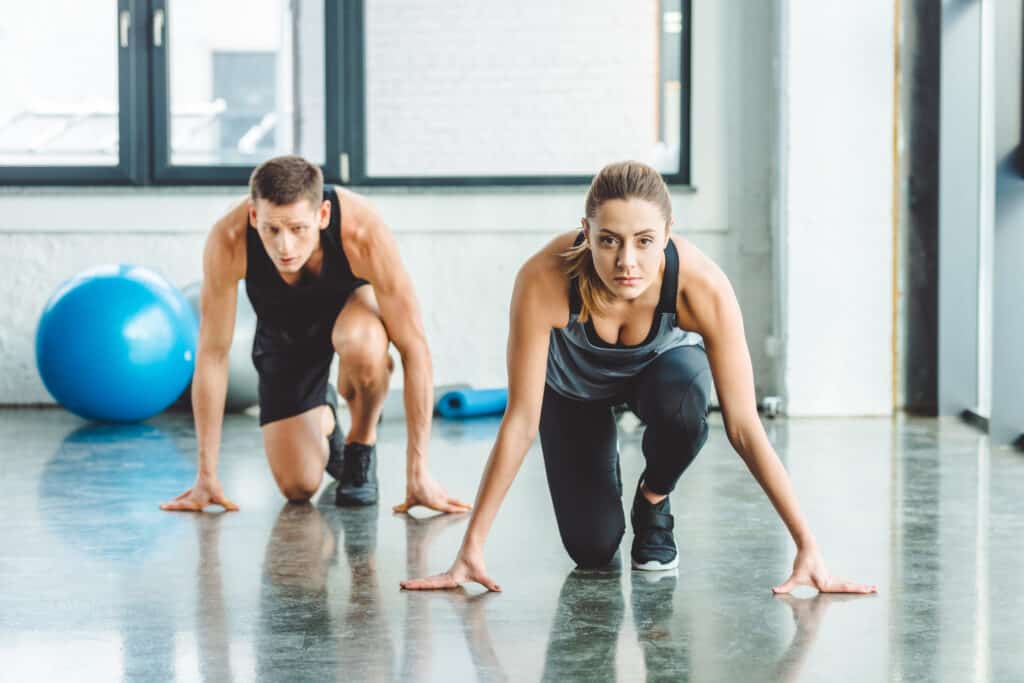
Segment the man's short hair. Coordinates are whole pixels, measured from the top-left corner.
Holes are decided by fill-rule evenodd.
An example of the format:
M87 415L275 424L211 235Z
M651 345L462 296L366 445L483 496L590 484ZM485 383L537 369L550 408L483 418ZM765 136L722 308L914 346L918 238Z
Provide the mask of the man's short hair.
M257 166L251 175L249 185L251 198L254 202L261 198L279 206L292 204L301 199L305 199L315 206L319 206L323 199L323 174L318 166L297 155L286 155L272 158Z

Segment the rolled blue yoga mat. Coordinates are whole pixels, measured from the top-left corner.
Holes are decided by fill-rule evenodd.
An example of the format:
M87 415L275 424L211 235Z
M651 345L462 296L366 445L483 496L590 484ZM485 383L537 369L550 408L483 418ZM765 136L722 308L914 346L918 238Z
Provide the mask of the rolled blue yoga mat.
M489 415L499 415L504 412L507 402L507 388L499 389L470 389L451 391L444 394L438 401L436 407L437 412L443 417L451 419L457 419Z

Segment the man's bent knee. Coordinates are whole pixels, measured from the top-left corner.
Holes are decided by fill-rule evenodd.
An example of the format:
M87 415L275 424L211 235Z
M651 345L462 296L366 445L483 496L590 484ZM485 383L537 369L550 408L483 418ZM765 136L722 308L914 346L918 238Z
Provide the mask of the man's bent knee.
M310 501L320 486L311 486L307 483L298 482L294 483L289 483L280 485L280 490L289 502L296 503L304 503Z
M370 333L363 337L346 336L342 341L334 346L339 357L339 363L345 377L356 387L368 387L381 381L381 377L388 371L391 363L387 350L389 341L382 326L378 325L380 329L378 333Z

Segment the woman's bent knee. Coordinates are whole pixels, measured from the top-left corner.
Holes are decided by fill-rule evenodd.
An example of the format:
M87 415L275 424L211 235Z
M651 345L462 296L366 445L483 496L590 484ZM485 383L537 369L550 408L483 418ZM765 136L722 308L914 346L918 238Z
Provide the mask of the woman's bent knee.
M565 547L571 559L581 568L597 568L604 567L610 564L618 551L624 531L624 528L616 533L604 535L600 538L576 539L565 542Z

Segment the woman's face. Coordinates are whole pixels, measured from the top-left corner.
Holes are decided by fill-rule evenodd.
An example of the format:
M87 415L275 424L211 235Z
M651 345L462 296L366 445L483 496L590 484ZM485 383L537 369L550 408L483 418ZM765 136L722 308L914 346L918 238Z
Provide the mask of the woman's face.
M659 278L664 250L666 246L670 226L657 205L646 200L631 198L626 200L616 199L603 202L592 219L583 219L583 227L593 259L596 271L604 284L615 297L626 300L636 299Z

